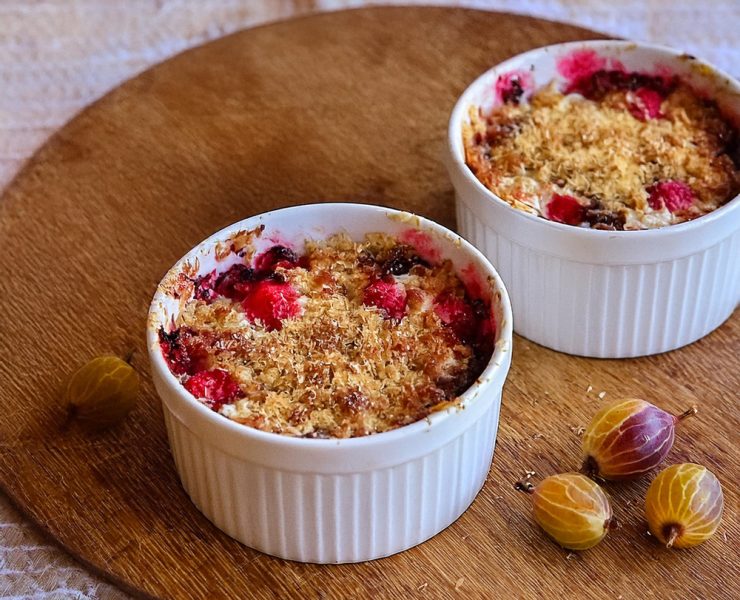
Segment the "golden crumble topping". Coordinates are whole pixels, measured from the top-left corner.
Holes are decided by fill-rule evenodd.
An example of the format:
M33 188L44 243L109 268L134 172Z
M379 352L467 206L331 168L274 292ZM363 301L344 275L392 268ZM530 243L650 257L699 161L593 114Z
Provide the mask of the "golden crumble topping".
M482 300L471 298L448 261L430 265L411 248L384 234L371 234L358 243L341 234L322 242L307 241L303 257L280 245L223 273L212 273L195 280L193 298L186 302L171 331L160 331L160 345L172 371L197 398L230 419L266 431L304 437L354 437L386 431L419 420L455 398L472 384L490 358L494 336L490 306Z
M516 208L559 222L601 229L646 229L678 223L709 213L736 195L740 189L740 173L730 154L736 143L735 133L714 104L702 99L677 80L600 72L598 84L563 93L552 84L535 92L528 101L520 104L517 97L483 116L477 107L470 108L470 124L463 129L466 162L478 179L489 189Z

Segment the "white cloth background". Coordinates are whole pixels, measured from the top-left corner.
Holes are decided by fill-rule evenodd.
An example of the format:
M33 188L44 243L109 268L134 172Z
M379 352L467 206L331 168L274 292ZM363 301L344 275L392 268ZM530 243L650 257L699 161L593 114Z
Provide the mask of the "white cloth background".
M4 0L0 4L0 189L9 181L28 157L57 129L78 111L126 79L180 51L237 30L262 23L319 10L331 10L379 3L354 0ZM453 5L528 14L576 24L612 35L674 46L712 62L735 76L740 75L740 0L471 0L433 0L400 2L387 0L381 4L422 4ZM99 579L46 539L0 495L0 598L88 599L117 600L128 596Z

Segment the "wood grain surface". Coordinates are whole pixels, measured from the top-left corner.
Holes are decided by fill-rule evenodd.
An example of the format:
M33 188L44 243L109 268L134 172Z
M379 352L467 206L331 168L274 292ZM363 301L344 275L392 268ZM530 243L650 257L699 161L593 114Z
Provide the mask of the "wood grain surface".
M618 361L569 357L516 338L512 370L505 388L497 448L488 481L470 509L454 525L421 546L387 559L357 565L319 566L285 562L248 549L219 532L192 505L179 484L166 439L160 405L150 379L144 344L145 314L157 282L170 265L198 241L231 222L271 208L310 201L354 200L413 210L454 227L453 194L440 160L449 110L467 83L490 65L533 46L596 36L581 29L527 18L455 9L377 8L316 16L243 32L180 55L129 82L82 113L51 140L15 180L0 203L2 309L0 313L0 472L4 489L27 514L70 552L129 591L160 598L522 597L639 598L647 597L720 598L739 597L737 508L740 321L737 314L711 335L684 349L655 357ZM694 461L708 466L725 485L725 521L714 539L692 551L665 551L646 535L641 504L650 479L607 487L622 527L593 550L575 556L556 547L532 522L528 497L513 490L513 482L531 469L539 477L579 467L578 431L602 403L617 396L642 396L674 412L698 403L700 416L684 423L667 462ZM67 425L59 387L69 372L95 354L130 351L144 383L137 408L120 427L94 436Z

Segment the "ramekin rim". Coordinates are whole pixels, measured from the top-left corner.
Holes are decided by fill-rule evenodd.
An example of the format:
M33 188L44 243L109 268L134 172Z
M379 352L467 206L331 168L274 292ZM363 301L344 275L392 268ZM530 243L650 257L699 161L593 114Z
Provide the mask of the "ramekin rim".
M191 407L200 418L246 439L288 447L320 450L332 447L354 448L391 443L398 439L425 433L432 427L440 424L456 411L464 410L503 371L505 377L511 358L513 335L513 317L508 293L499 274L487 258L474 246L457 233L432 220L415 213L374 204L347 202L314 202L280 208L250 216L220 229L194 246L171 266L158 283L147 313L146 339L150 363L165 384L172 390L180 401ZM264 431L232 421L208 408L191 395L171 372L159 350L158 332L154 325L153 314L159 309L158 302L162 299L161 282L187 259L197 254L199 249L235 229L247 227L276 213L297 212L308 207L345 208L380 211L403 218L419 219L413 227L430 229L436 232L440 238L461 248L486 269L486 280L490 282L492 295L498 297L502 315L502 322L497 324L497 339L492 356L474 383L461 394L451 406L412 423L380 433L352 438L302 438Z
M709 226L729 213L740 209L740 192L717 209L695 219L664 227L640 230L621 231L601 230L564 224L549 220L515 208L481 183L466 164L463 151L461 151L455 141L461 134L459 125L462 121L462 114L470 104L466 98L478 82L495 71L506 69L509 63L520 60L530 54L534 55L571 48L592 47L617 47L625 49L639 48L654 51L668 55L672 60L684 57L710 70L713 75L723 79L732 92L740 95L740 81L721 69L704 60L672 47L663 45L625 40L610 40L594 39L559 43L530 49L510 57L490 67L470 82L458 97L451 112L448 124L446 148L450 165L458 170L466 180L491 201L503 206L539 227L546 227L562 232L569 232L573 235L600 241L617 238L648 240L654 238L678 235L702 227ZM740 112L736 118L740 121Z

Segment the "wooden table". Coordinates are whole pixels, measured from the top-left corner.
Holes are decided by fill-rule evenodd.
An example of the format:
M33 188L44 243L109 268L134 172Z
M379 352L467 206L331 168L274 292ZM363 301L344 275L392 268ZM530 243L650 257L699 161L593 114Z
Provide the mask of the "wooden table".
M454 227L452 191L440 161L448 114L457 95L480 71L508 56L547 43L595 37L585 30L531 19L453 9L389 9L385 8L322 15L243 32L179 56L125 84L62 129L13 182L0 205L0 279L3 283L1 358L0 471L4 489L41 527L81 560L131 592L154 597L423 597L530 597L639 598L669 594L698 598L738 596L737 468L739 319L736 314L712 335L684 349L656 357L619 361L570 358L517 337L513 365L505 390L497 448L489 480L473 505L455 524L422 546L387 559L358 565L318 566L285 562L251 551L221 533L196 511L179 484L167 445L159 403L148 373L143 334L147 304L162 273L193 244L224 225L269 208L316 200L373 202L412 210ZM707 465L724 483L727 510L722 528L712 541L692 551L669 552L647 537L640 504L650 479L607 487L623 527L594 550L573 556L559 549L532 524L528 498L514 491L512 483L530 469L539 477L579 466L578 426L584 425L602 402L617 396L642 396L675 413L696 402L701 415L683 425L668 463L692 460ZM120 427L95 437L66 426L59 388L67 373L91 356L106 352L126 353L131 348L144 384L138 407Z

